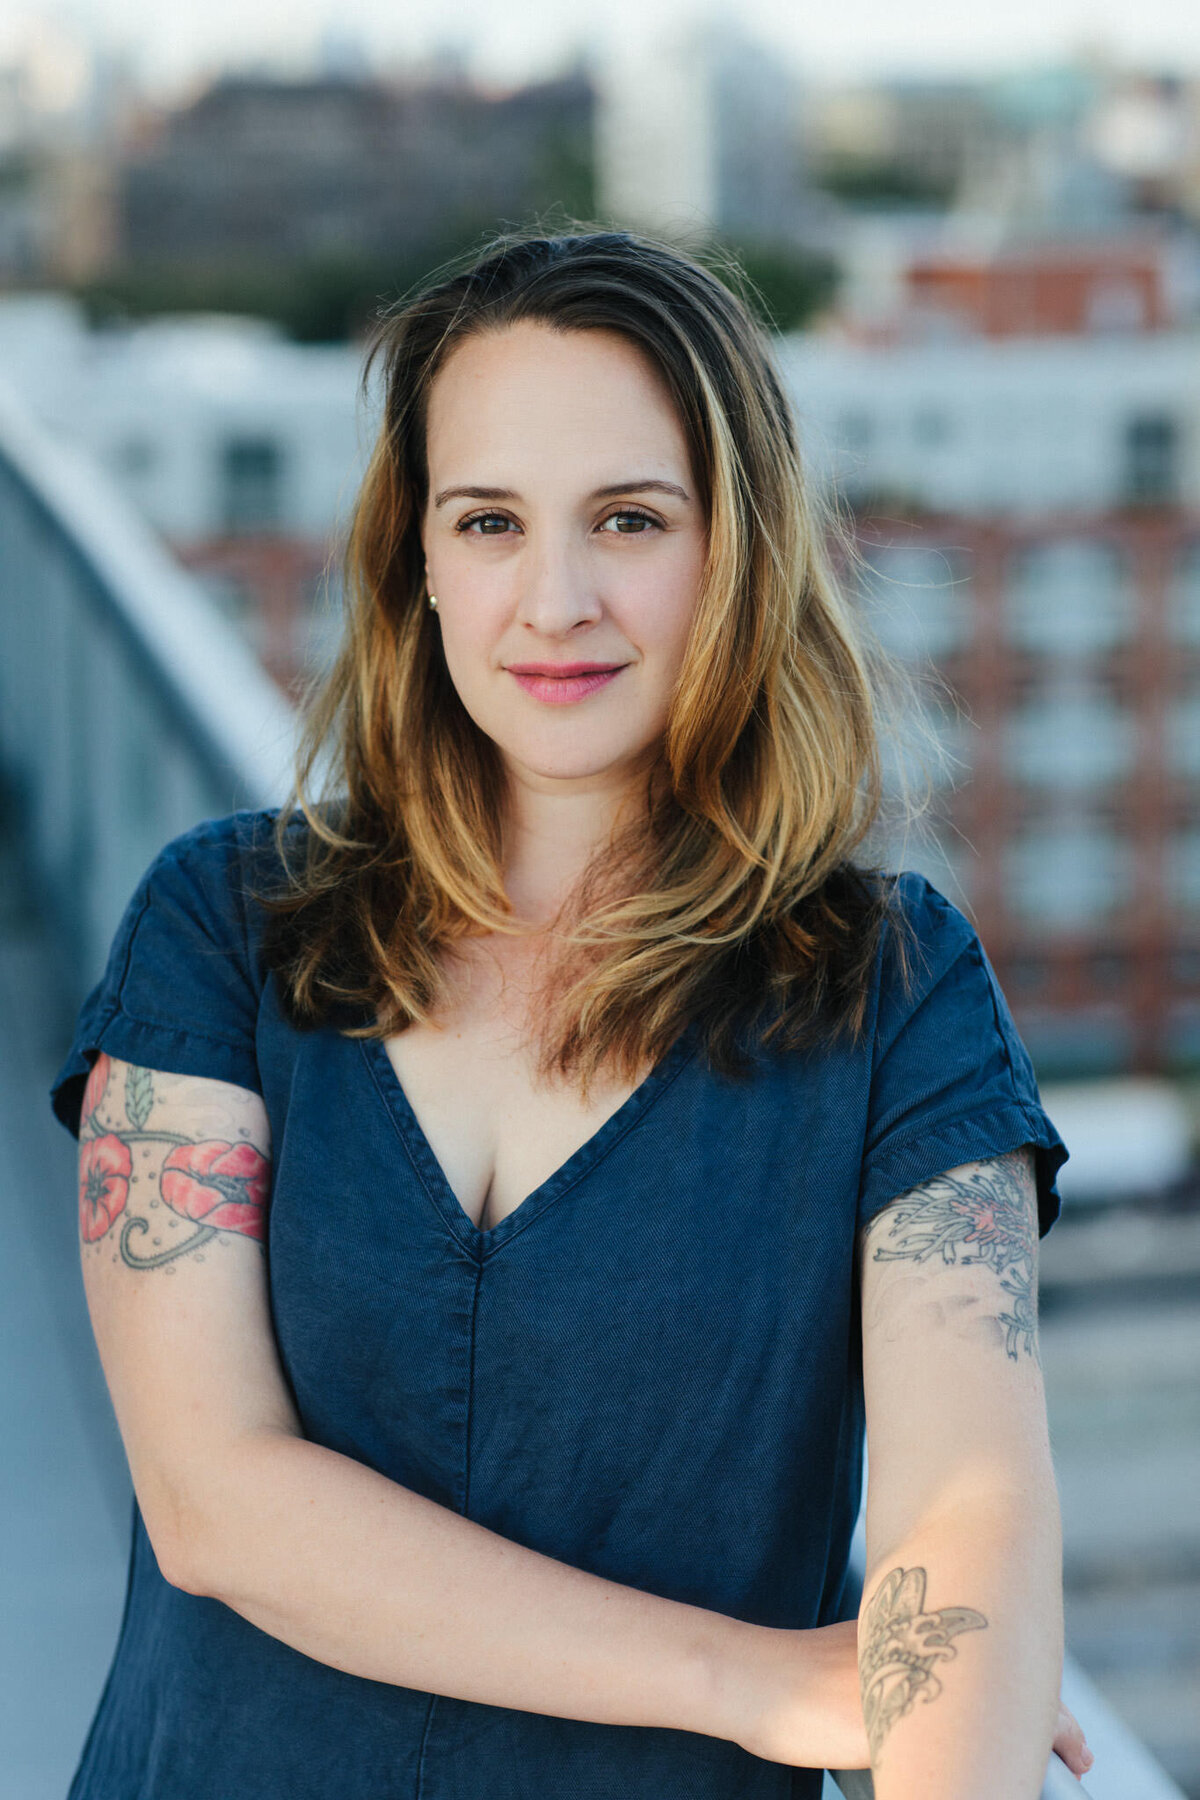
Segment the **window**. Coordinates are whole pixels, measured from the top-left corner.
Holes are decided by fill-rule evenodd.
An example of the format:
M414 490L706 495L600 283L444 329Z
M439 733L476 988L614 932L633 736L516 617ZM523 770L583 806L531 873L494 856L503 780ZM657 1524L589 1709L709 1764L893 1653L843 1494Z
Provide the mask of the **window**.
M1168 767L1173 774L1200 781L1200 690L1194 689L1173 701L1168 709L1166 719L1166 743Z
M862 452L869 448L873 437L872 420L868 414L858 411L851 411L841 415L837 422L837 437L841 448L851 451Z
M935 660L965 645L972 632L971 591L962 554L954 549L926 545L864 546L864 563L860 576L860 591L869 624L886 649L895 655L915 661Z
M1086 312L1088 329L1097 333L1136 331L1143 329L1146 321L1146 305L1142 289L1136 281L1115 276L1092 283L1088 296Z
M1038 789L1090 790L1107 786L1124 778L1132 769L1136 753L1136 723L1132 714L1112 702L1103 691L1087 683L1063 683L1056 687L1041 687L1004 722L1003 760L1010 779Z
M220 461L222 527L231 535L276 530L282 524L282 489L283 459L280 446L272 438L247 436L228 439L222 447Z
M1179 433L1177 421L1171 415L1146 413L1127 420L1124 431L1124 468L1123 493L1126 500L1136 504L1170 503L1177 498Z
M1166 880L1169 902L1179 913L1195 915L1200 911L1200 826L1177 831L1167 843L1166 866Z
M1116 993L1128 986L1133 970L1132 960L1128 955L1116 950L1107 949L1096 953L1087 958L1086 975L1093 989L1106 993Z
M949 420L944 413L933 408L926 407L917 411L913 417L912 428L914 441L923 448L930 449L941 447L949 441L952 434Z
M1170 633L1177 643L1200 647L1200 541L1193 541L1182 546L1177 556L1168 595L1168 616Z
M1129 844L1114 833L1089 823L1049 823L1029 828L1007 846L1004 856L1003 877L1008 908L1019 921L1050 934L1086 929L1102 922L1129 899L1132 882L1132 856Z
M1032 546L1013 556L1005 602L1009 637L1022 648L1035 653L1073 656L1100 653L1129 638L1134 625L1134 607L1123 560L1115 549L1106 543L1083 539L1052 541Z

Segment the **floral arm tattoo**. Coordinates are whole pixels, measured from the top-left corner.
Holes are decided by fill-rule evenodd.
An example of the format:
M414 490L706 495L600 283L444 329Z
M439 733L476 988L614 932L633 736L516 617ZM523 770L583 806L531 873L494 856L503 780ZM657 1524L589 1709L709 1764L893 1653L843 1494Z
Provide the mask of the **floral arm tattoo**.
M988 1622L980 1612L963 1606L925 1610L926 1569L896 1567L885 1577L862 1614L859 1657L860 1690L872 1768L877 1770L883 1742L894 1722L910 1712L918 1698L929 1704L943 1689L933 1671L935 1663L953 1659L958 1654L950 1640L962 1632L985 1629Z
M941 1174L889 1202L863 1232L866 1248L873 1262L904 1261L917 1265L937 1261L944 1265L986 1265L995 1272L1000 1290L1007 1298L996 1315L1008 1357L1017 1362L1023 1350L1038 1363L1036 1266L1038 1233L1036 1199L1027 1147Z
M271 1162L258 1145L248 1097L234 1087L117 1063L101 1051L86 1083L79 1130L79 1220L82 1245L137 1269L162 1268L173 1274L176 1260L191 1251L203 1261L203 1246L232 1232L263 1244ZM167 1099L187 1099L187 1115L199 1128L193 1137L163 1128L158 1116Z

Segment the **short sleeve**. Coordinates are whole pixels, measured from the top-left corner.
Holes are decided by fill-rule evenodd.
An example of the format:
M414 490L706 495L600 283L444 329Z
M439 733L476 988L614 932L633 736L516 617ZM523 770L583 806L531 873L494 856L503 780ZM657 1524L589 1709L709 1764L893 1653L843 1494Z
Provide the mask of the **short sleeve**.
M1039 1234L1044 1236L1061 1211L1056 1176L1069 1152L1041 1105L1034 1069L978 935L965 916L921 876L906 872L894 885L904 924L887 926L881 957L880 985L858 1213L861 1225L893 1197L953 1167L1030 1144L1035 1148ZM905 982L897 949L906 945L909 975Z
M56 1116L77 1137L86 1078L100 1051L143 1067L222 1080L261 1092L256 1052L256 1031L262 984L255 967L247 916L247 852L255 824L266 825L272 815L243 813L203 823L168 843L143 874L118 925L101 979L80 1007L72 1045L49 1091Z

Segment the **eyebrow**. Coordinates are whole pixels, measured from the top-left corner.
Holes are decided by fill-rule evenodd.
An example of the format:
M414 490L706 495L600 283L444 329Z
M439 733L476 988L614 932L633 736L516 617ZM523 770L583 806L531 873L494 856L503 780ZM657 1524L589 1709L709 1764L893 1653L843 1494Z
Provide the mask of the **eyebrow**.
M674 483L654 478L646 478L610 484L594 491L588 498L594 502L636 492L660 492L688 501L690 497L684 488ZM513 491L501 488L476 486L455 486L440 490L435 497L434 504L436 509L452 498L465 498L479 500L515 500L520 497Z

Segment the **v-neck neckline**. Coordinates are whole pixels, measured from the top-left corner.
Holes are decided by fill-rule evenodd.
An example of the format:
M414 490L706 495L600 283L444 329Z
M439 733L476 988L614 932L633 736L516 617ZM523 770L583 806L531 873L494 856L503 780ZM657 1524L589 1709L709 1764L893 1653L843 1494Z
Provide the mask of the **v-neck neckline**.
M694 1025L688 1025L661 1059L610 1116L542 1182L493 1226L483 1229L476 1225L457 1197L415 1113L381 1038L361 1038L357 1040L383 1101L425 1189L452 1234L480 1260L508 1241L583 1177L636 1125L695 1052L697 1041Z

